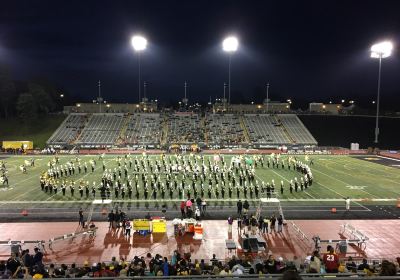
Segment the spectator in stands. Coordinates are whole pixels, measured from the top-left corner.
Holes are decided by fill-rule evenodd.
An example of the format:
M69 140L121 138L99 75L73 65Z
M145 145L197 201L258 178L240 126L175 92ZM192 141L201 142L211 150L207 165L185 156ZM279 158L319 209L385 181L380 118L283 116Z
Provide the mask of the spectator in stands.
M1 262L0 260L0 275L4 273L6 269L6 262L2 260Z
M175 266L177 264L178 258L177 260L178 254L178 253L175 249L171 258L171 266Z
M362 271L366 269L369 269L370 268L368 262L367 264L367 259L363 259L361 264L358 266L357 270L361 270Z
M22 252L21 260L25 267L30 268L32 267L33 263L33 256L29 254L29 249L27 249Z
M286 270L281 278L281 280L300 280L302 279L300 275L294 270L287 270L287 272Z
M33 258L33 264L36 265L42 265L43 254L44 253L40 252L39 248L35 247L34 250L35 254Z
M16 254L14 253L12 253L10 257L7 261L6 265L7 271L8 269L11 273L11 275L14 275L17 270L21 265L20 261L17 258Z
M320 273L321 271L321 262L319 254L319 253L317 250L313 252L313 256L311 256L309 267L308 271L306 272L311 273Z
M339 273L347 273L348 271L346 267L346 265L344 261L345 260L340 260L338 270Z
M162 265L163 275L163 276L167 276L171 275L169 273L169 265L168 260L165 256L164 259L164 261Z
M286 267L286 265L284 261L283 257L279 257L277 262L276 263L276 272L279 273L283 273L285 271Z
M383 260L382 263L381 270L379 274L381 276L396 276L397 272L397 270L395 264L386 260Z
M259 257L257 257L254 262L253 265L255 269L255 273L258 274L263 274L265 271L264 265L262 261Z
M264 262L264 266L267 273L271 274L275 274L276 272L276 263L273 255L269 255L268 259Z
M228 264L230 269L232 269L238 262L236 258L236 256L231 256L233 257L229 260Z
M325 265L325 269L327 273L338 273L339 262L339 258L337 254L334 252L334 248L333 247L329 245L327 248L328 253L325 254L323 258L323 261Z
M357 270L357 266L353 260L354 259L350 256L348 259L347 264L346 262L346 266L347 270L353 272L355 270Z
M71 267L68 271L68 274L66 275L70 275L68 276L72 278L76 277L77 273L78 275L79 270L76 266L76 264L74 263L72 263Z
M213 256L211 260L210 261L212 265L212 266L216 266L218 263L218 259L217 259L215 254L213 254Z

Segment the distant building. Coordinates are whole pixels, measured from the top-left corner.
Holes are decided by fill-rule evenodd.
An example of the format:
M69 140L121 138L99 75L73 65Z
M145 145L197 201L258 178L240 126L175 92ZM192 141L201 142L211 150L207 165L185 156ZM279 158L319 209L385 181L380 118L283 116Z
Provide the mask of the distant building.
M314 113L319 113L336 114L340 114L343 109L343 106L340 104L330 104L318 103L312 102L314 103L309 103L309 112Z
M73 113L100 113L98 112L107 113L127 113L150 112L157 112L157 102L141 102L140 104L120 103L106 103L101 105L94 103L78 103L74 106L64 106L64 114Z
M222 102L217 102L213 104L213 112L216 113L220 112L239 113L252 113L250 114L259 113L286 113L290 112L290 103L284 103L273 101L268 102L268 105L265 101L263 104L229 104Z

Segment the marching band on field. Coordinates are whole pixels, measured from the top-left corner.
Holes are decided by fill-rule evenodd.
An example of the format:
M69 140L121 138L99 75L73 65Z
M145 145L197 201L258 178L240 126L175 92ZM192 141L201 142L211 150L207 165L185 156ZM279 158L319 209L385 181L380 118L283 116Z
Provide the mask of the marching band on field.
M230 164L225 161L224 156L216 155L212 158L201 155L192 155L188 156L176 155L167 156L163 155L152 159L145 154L133 157L129 154L115 158L117 165L114 169L107 168L103 153L97 160L102 164L102 176L99 183L82 180L76 181L73 177L79 174L95 173L97 162L93 159L83 164L78 156L62 165L57 156L48 163L48 170L41 175L40 180L41 190L47 193L56 195L59 191L64 196L68 194L73 197L88 198L95 198L97 191L102 199L137 199L141 198L147 199L173 199L177 196L180 200L189 197L204 197L220 199L231 198L235 195L239 198L259 198L261 193L266 193L267 198L271 198L277 189L274 180L270 182L259 181L255 173L256 168L270 168L296 170L300 175L299 179L295 178L289 182L289 189L291 193L305 190L312 185L313 176L309 166L296 158L291 156L284 158L278 154L245 156L232 156ZM280 193L284 194L284 182L280 181Z

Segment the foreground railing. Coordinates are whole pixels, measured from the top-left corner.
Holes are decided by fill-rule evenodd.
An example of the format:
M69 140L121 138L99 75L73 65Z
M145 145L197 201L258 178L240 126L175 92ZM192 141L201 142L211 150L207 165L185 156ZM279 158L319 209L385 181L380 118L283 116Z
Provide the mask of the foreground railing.
M178 280L187 279L236 279L240 279L244 280L251 279L285 279L282 274L271 274L259 275L257 274L249 275L198 275L176 276L142 276L120 277L101 277L102 280L112 280L116 279L121 280L144 279L149 280L161 280L159 279L167 280L180 279ZM365 278L369 280L400 280L400 273L395 276L380 276L378 275L368 276L364 273L343 273L341 274L298 274L303 279L311 279L315 280L322 279L333 278L336 280L348 280L355 277L361 278ZM86 276L82 278L57 278L57 280L73 280L93 278L98 278L96 277L88 277ZM52 278L42 278L45 279L54 279Z

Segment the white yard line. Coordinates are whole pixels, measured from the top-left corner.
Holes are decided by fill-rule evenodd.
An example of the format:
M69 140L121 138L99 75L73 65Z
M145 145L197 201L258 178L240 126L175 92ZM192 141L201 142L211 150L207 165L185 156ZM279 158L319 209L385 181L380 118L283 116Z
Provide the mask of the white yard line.
M318 172L332 179L340 182L344 184L346 186L351 185L353 185L344 181L329 175L330 174L326 174L326 173L319 170L314 169L314 171ZM360 190L376 198L380 198L379 197L368 192L363 190ZM342 172L344 173L350 176L352 175L343 171ZM327 168L331 168L326 165L325 166Z
M281 202L344 202L343 198L334 199L330 198L326 199L316 199L294 198L292 199L280 199ZM57 201L46 201L45 204L63 204L86 203L92 203L94 200L77 200L61 201L55 200ZM7 205L5 204L43 204L43 201L34 200L27 201L29 200L24 200L20 201L5 201L1 204ZM125 200L120 199L116 200L112 200L112 202L123 202L127 203L146 202L152 203L156 202L160 202L160 200L155 200L151 199L147 200L143 199L135 200ZM398 199L390 198L379 198L377 199L368 199L369 202L394 202ZM234 199L226 200L216 199L207 199L208 202L235 202L240 199ZM367 199L356 198L351 200L353 202L363 202ZM168 202L181 202L181 199L169 199ZM293 205L293 207L307 207L307 205ZM260 199L248 199L248 201L253 201L258 202ZM309 205L309 207L319 207L318 206ZM335 191L325 186L323 186L329 189L334 192ZM364 208L366 206L359 205Z
M283 176L276 172L275 170L271 169L272 171L273 172L277 175L283 179L288 182L291 182ZM302 191L309 196L314 199L316 199L316 197L315 197L307 192L308 191Z
M382 179L387 180L391 182L396 184L400 184L400 183L394 181L390 179L386 178L386 176L382 176ZM378 198L378 196L372 194L362 189L359 190L362 191L368 194ZM385 190L391 192L397 195L400 195L400 193L392 190ZM342 172L349 176L353 176L352 175L344 171L339 171ZM339 163L337 163L333 160L334 161L330 161L335 164L335 163L339 165L342 165ZM343 160L343 161L351 163L351 161L345 160ZM369 167L368 168L375 170L373 168Z

